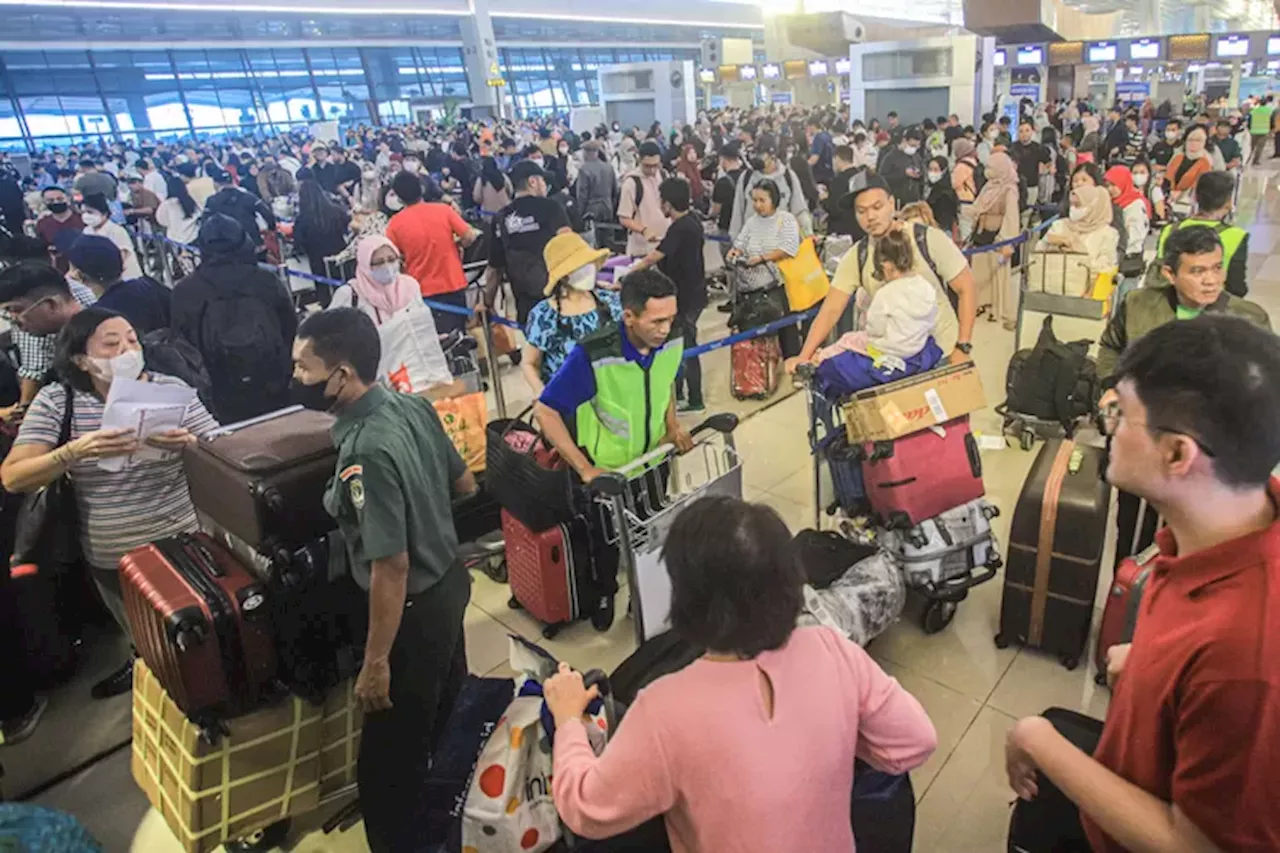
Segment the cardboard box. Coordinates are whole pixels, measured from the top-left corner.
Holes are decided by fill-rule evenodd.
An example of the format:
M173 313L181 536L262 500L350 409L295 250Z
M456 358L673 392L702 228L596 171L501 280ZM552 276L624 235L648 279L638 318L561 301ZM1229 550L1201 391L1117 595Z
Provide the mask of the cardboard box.
M843 406L843 415L849 442L863 442L895 439L984 408L987 404L977 368L971 364L948 366L860 392Z
M363 713L354 694L355 681L351 680L330 692L323 703L322 744L320 756L320 772L319 793L322 800L330 797L357 783L356 772L363 721Z

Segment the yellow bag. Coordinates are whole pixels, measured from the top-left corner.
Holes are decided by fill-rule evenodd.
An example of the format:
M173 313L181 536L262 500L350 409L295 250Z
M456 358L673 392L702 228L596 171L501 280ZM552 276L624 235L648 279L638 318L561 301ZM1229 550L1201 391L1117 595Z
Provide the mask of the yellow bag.
M487 403L483 391L434 401L433 402L445 431L451 439L469 470L476 473L484 471L486 462L486 443Z
M830 282L816 250L814 239L809 237L802 240L797 256L776 262L783 279L784 288L790 311L797 312L806 310L824 299L830 287Z
M1114 271L1099 273L1095 281L1091 296L1095 300L1104 303L1104 316L1109 316L1112 303L1112 299L1116 288Z

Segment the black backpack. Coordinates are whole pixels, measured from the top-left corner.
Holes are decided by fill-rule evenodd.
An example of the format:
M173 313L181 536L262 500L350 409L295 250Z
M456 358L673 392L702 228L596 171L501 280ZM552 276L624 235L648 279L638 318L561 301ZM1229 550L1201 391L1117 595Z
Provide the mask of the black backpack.
M171 329L163 328L147 333L141 340L147 370L177 378L196 390L201 401L208 410L213 411L210 378L199 350L189 342L173 333Z
M1099 396L1099 384L1096 365L1088 355L1090 343L1087 339L1066 344L1057 339L1052 328L1052 314L1045 318L1039 338L1034 348L1017 352L1010 361L1006 379L1007 400L1000 410L1061 423L1068 436L1073 435L1077 420L1093 413Z
M276 313L264 301L247 294L232 294L212 299L201 316L200 331L204 361L215 402L214 412L219 421L225 423L252 417L277 408L288 396L290 350Z
M972 166L972 174L976 192L981 192L987 181L985 171L985 167L980 161Z
M825 589L841 577L855 564L877 553L877 546L857 544L835 531L820 531L806 528L795 535L794 544L797 556L806 575L807 583L817 589Z

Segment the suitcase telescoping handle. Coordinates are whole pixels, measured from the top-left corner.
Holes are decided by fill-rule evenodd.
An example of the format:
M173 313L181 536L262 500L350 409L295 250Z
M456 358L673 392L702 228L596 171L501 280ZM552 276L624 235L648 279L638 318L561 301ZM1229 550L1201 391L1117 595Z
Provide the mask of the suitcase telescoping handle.
M293 405L288 407L248 419L216 428L207 432L203 435L202 440L211 441L224 436L232 434L245 428L293 414L303 410L302 405Z
M965 447L971 471L975 479L981 479L982 475L982 461L977 441L972 433L965 434Z
M626 475L630 472L667 458L675 449L674 445L668 443L661 445L618 469L602 474L587 485L594 491L609 497L621 495L626 487ZM739 421L738 416L732 413L722 412L709 417L691 430L691 436L695 438L706 431L713 431L728 435L735 430Z

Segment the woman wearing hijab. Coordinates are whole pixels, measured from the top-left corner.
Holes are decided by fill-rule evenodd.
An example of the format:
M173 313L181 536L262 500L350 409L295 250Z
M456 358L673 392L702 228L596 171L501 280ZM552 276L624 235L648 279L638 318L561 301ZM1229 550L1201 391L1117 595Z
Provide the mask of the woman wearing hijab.
M951 173L951 184L959 203L958 221L959 237L962 242L967 242L972 235L973 221L972 205L978 195L977 172L980 166L974 142L964 137L960 137L953 142L953 150L955 165Z
M1207 129L1199 124L1189 129L1185 137L1182 150L1173 156L1166 169L1165 175L1170 188L1170 203L1171 215L1183 219L1191 213L1195 186L1202 175L1213 170L1212 158L1207 147L1209 138Z
M1136 188L1131 170L1122 164L1110 168L1105 174L1105 183L1113 203L1122 210L1126 251L1120 265L1120 272L1127 277L1140 276L1145 269L1143 251L1150 228L1152 209L1150 201Z
M513 193L511 182L499 169L496 159L491 156L482 157L481 174L477 179L473 188L473 200L479 207L482 214L495 214L510 204Z
M676 170L690 185L690 196L692 204L699 210L707 210L706 191L701 174L699 158L696 148L692 143L686 143L682 148L676 166Z
M1086 114L1081 117L1081 126L1083 130L1083 134L1077 146L1077 163L1090 163L1096 160L1101 143L1100 124L1096 115Z
M1018 170L1009 155L997 150L991 154L986 165L986 183L972 205L974 228L969 244L975 247L987 246L1016 237L1020 230ZM980 251L971 257L974 278L978 285L980 313L986 307L989 321L1000 320L1006 329L1013 330L1016 324L1017 299L1012 291L1009 264L1013 249L1010 245L991 251Z
M1112 200L1106 188L1083 184L1072 190L1068 217L1055 220L1036 246L1036 251L1053 251L1079 252L1087 255L1091 279L1101 274L1116 271L1118 264L1119 234L1112 225Z

